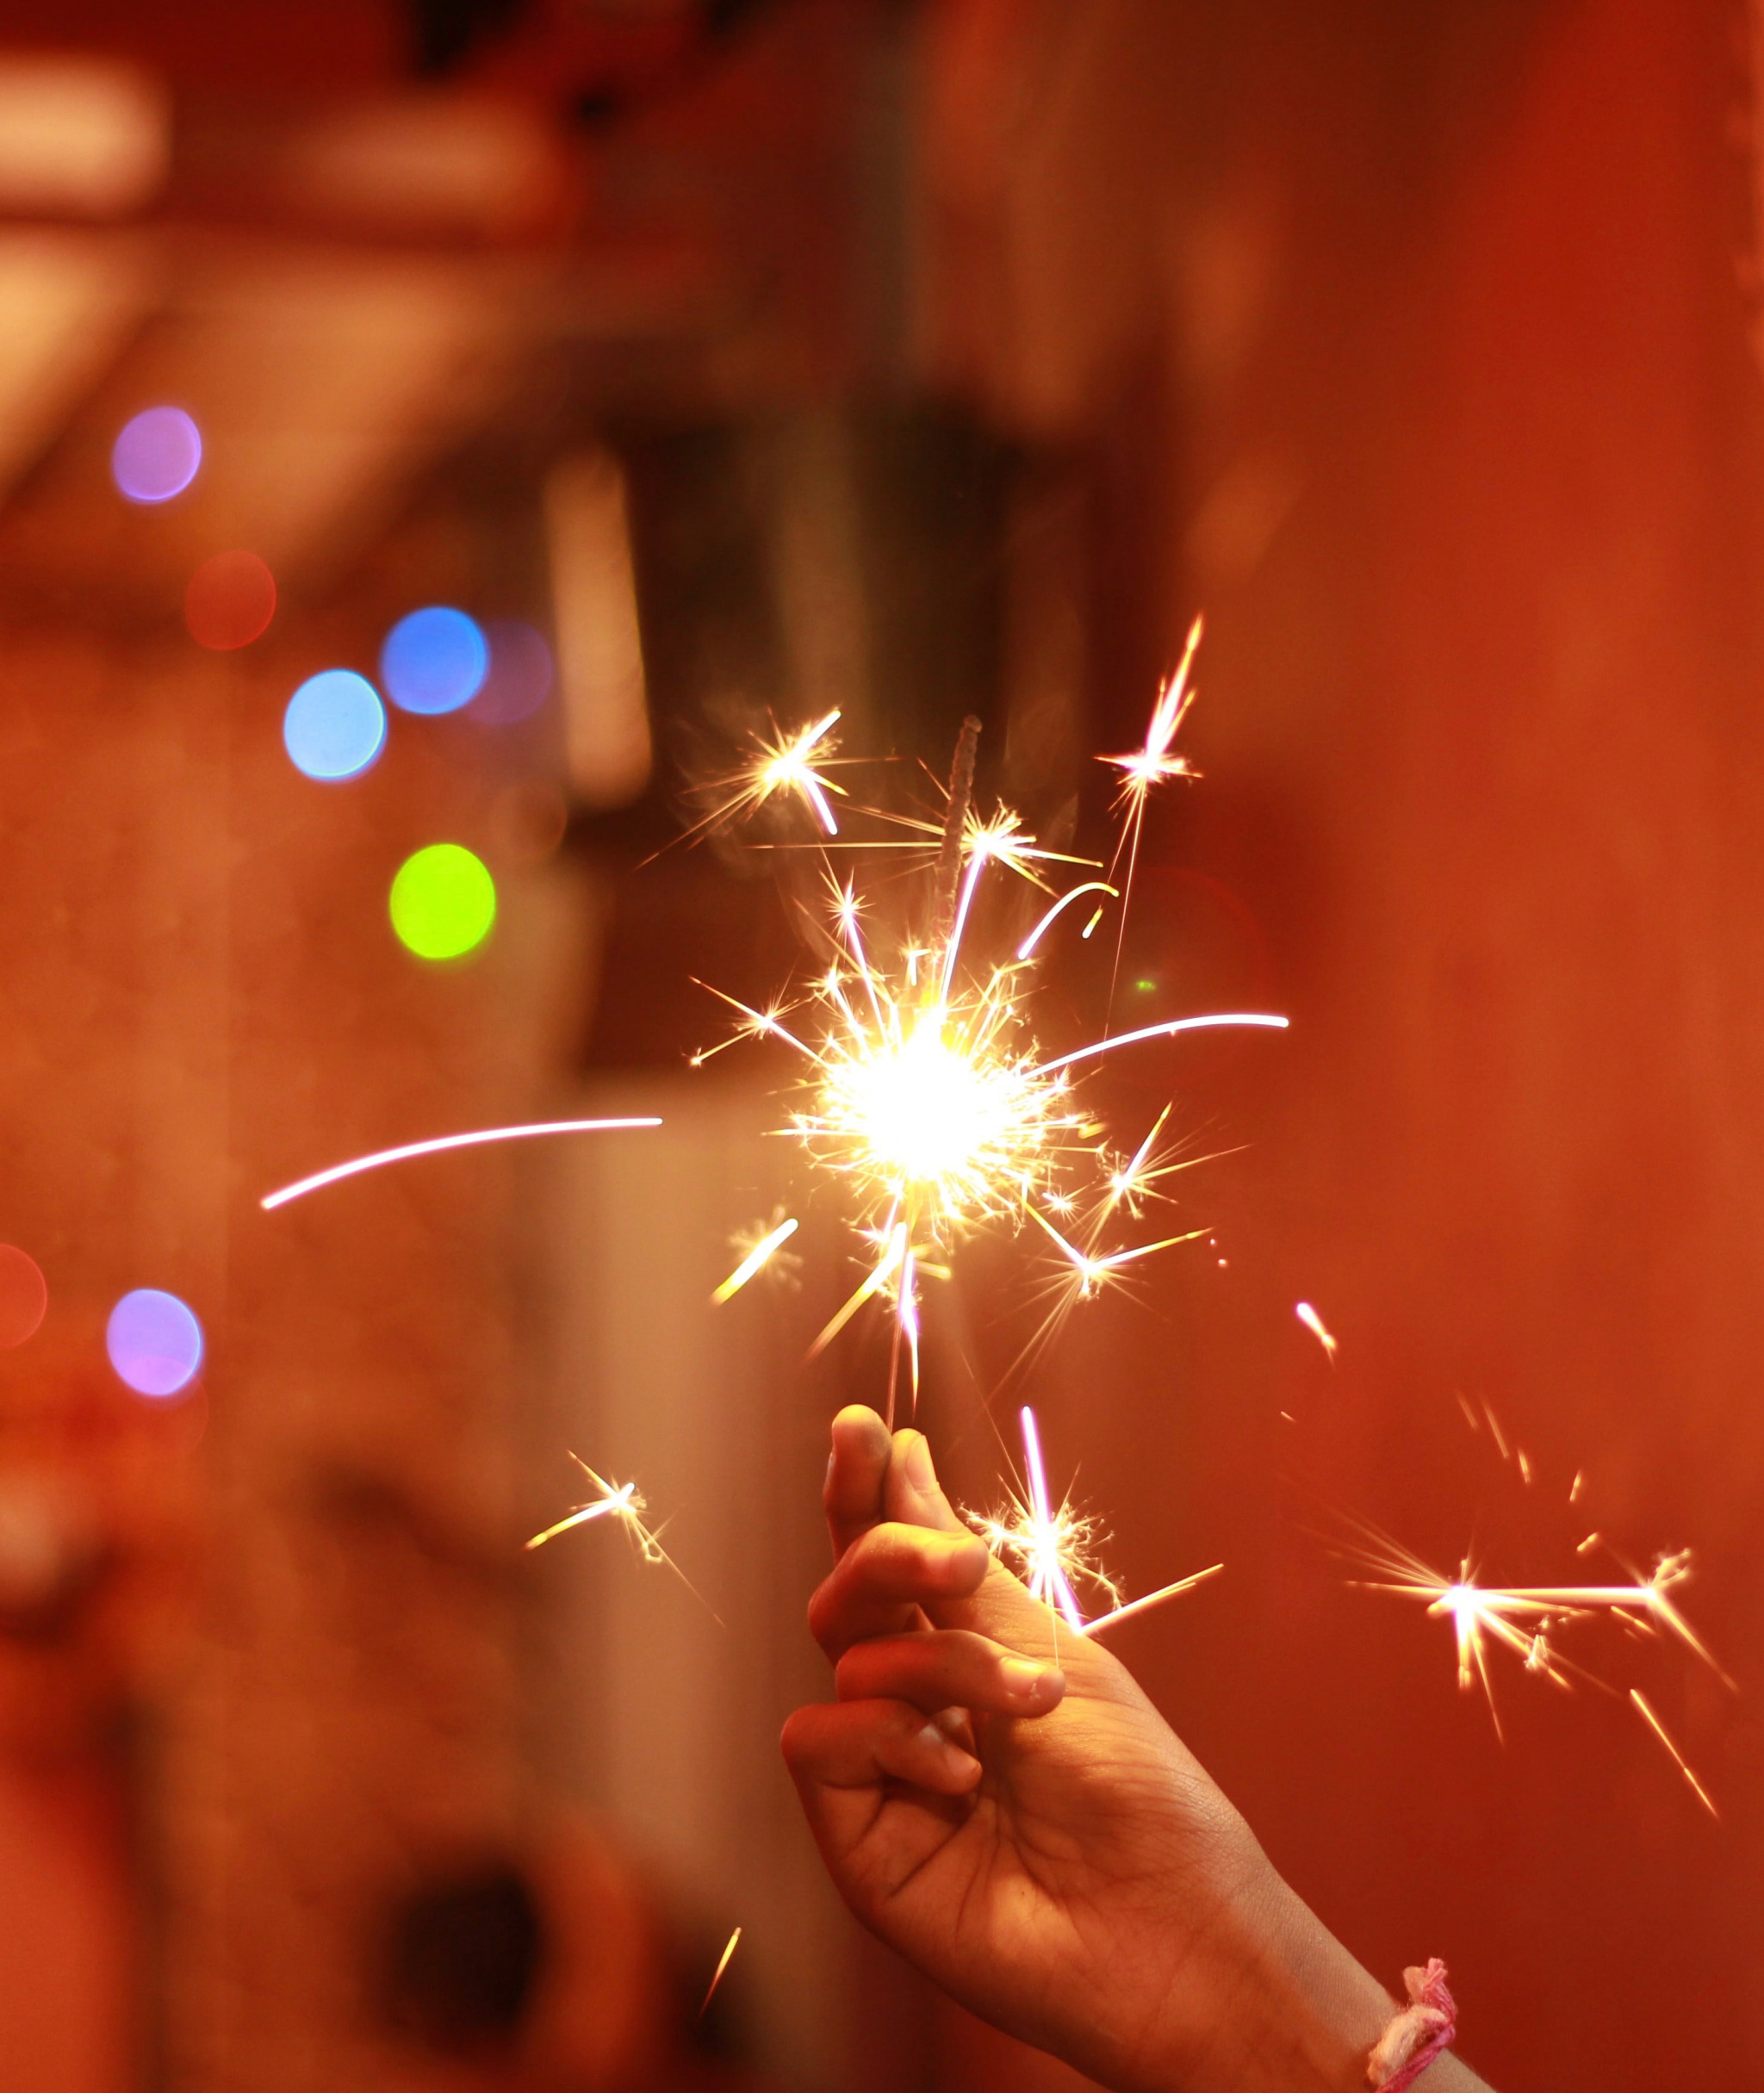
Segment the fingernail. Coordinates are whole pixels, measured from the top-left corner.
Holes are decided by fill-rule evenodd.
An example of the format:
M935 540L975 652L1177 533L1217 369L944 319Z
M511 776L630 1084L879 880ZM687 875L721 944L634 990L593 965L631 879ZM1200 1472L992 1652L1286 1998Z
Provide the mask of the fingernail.
M906 1452L904 1464L907 1479L918 1495L928 1497L936 1494L938 1487L937 1479L927 1438L921 1433L910 1438Z
M935 1747L952 1770L966 1772L970 1769L978 1769L978 1762L972 1755L958 1744L933 1720L926 1724L921 1733L922 1742Z
M1062 1678L1056 1668L1045 1663L1013 1656L1000 1660L1000 1673L1007 1690L1016 1698L1028 1699L1040 1697Z

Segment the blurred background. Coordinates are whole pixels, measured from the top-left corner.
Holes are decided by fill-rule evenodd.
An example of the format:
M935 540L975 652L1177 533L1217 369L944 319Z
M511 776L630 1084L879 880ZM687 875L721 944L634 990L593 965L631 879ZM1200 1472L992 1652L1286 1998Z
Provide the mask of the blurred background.
M680 836L754 734L842 709L842 754L879 759L877 792L931 800L964 713L983 718L979 786L1063 848L1107 849L1108 752L1134 746L1194 613L1208 620L1185 748L1204 775L1153 806L1117 1012L1278 1008L1289 1034L1163 1046L1098 1078L1104 1105L1221 1153L1177 1182L1177 1226L1210 1231L1075 1316L1030 1376L1053 1472L1105 1517L1130 1592L1222 1559L1225 1575L1115 1631L1115 1645L1327 1922L1384 1981L1436 1953L1450 1963L1468 2057L1503 2091L1764 2084L1764 535L1754 11L1719 0L307 0L295 9L9 0L0 10L0 2075L24 2093L584 2093L638 2087L1052 2089L1081 2083L947 2006L857 1930L823 1880L774 1745L782 1715L828 1685L801 1624L826 1550L817 1502L829 1415L885 1382L878 1333L804 1357L854 1274L824 1190L789 1263L712 1309L740 1242L807 1196L778 1121L790 1065L755 1046L689 1065L728 1027L694 977L752 999L813 962L794 927L795 860ZM1504 1661L1488 1705L1457 1690L1450 1626L1353 1584L1338 1543L1352 1519L1498 1583L1574 1582L1592 1530L1642 1564L1689 1544L1686 1609L1738 1685L1633 1637L1571 1695ZM930 1296L922 1418L965 1501L991 1502L1008 1469L1031 1256L1003 1244ZM262 1193L356 1152L493 1121L659 1113L662 1129L438 1156L263 1213ZM568 1451L642 1487L691 1590L599 1523L524 1553L585 1492ZM1634 1713L1644 1690L1719 1810L1712 1819ZM1060 1008L1108 1004L1107 978L1061 961Z

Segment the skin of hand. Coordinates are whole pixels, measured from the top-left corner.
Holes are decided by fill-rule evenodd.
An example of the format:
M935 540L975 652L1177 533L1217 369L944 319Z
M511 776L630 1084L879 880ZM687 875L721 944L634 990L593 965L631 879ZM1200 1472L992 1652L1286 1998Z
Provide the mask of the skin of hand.
M798 1709L785 1726L782 1748L827 1867L856 1916L975 2013L1122 2093L1249 2093L1363 2088L1366 2055L1396 2006L1279 1879L1246 1825L1112 1655L1061 1628L1053 1666L1053 1619L957 1518L938 1487L926 1440L913 1431L890 1435L875 1413L854 1407L835 1419L825 1497L836 1563L811 1602L810 1627L835 1668L836 1703ZM1465 2093L1481 2082L1445 2058L1429 2070L1427 2093Z

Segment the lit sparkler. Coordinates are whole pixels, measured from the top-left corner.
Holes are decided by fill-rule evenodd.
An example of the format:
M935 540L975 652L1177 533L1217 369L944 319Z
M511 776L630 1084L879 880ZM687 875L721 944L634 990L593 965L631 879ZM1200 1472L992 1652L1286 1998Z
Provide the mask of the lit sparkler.
M1095 1551L1102 1537L1095 1519L1075 1509L1069 1495L1055 1508L1048 1489L1037 1423L1033 1410L1025 1405L1019 1413L1024 1448L1024 1494L1009 1494L1008 1508L992 1516L965 1515L993 1554L1009 1561L1020 1574L1031 1597L1047 1605L1053 1615L1056 1650L1059 1618L1078 1637L1090 1637L1194 1587L1223 1569L1220 1563L1131 1601L1123 1601L1119 1587L1098 1565ZM1105 1612L1087 1618L1076 1587L1078 1582L1089 1584L1111 1602Z
M782 1129L846 1185L866 1270L816 1344L818 1350L866 1303L881 1297L893 1314L894 1345L887 1407L891 1422L903 1357L916 1400L920 1280L947 1272L952 1251L976 1228L1037 1222L1063 1259L1062 1304L1094 1295L1122 1267L1206 1233L1192 1229L1135 1245L1104 1242L1105 1227L1119 1214L1135 1215L1154 1183L1177 1165L1153 1152L1167 1112L1125 1162L1102 1139L1105 1130L1078 1096L1077 1069L1108 1053L1219 1026L1284 1028L1286 1018L1266 1012L1208 1013L1143 1027L1048 1058L1039 1053L1029 1019L1035 955L1051 926L1078 895L1127 897L1109 881L1084 880L1058 897L1026 938L1003 957L967 949L985 872L997 866L1047 890L1051 865L1090 863L1041 849L1008 809L982 815L971 803L978 721L968 721L961 736L941 830L922 917L879 941L855 881L828 879L831 961L798 996L759 1009L711 989L741 1019L731 1037L695 1056L697 1065L742 1039L772 1038L791 1047L805 1063L802 1100ZM1177 676L1159 699L1144 759L1130 771L1134 821L1152 784L1188 770L1171 748L1183 712L1196 629ZM728 1294L751 1276L758 1263L730 1275ZM1101 1192L1086 1201L1083 1183L1100 1175ZM1074 1231L1068 1217L1088 1208L1088 1219Z
M1431 1618L1449 1618L1454 1626L1459 1689L1481 1688L1499 1735L1500 1731L1488 1662L1491 1646L1502 1646L1519 1659L1526 1670L1566 1689L1577 1679L1608 1692L1614 1689L1562 1655L1551 1638L1592 1617L1604 1616L1631 1628L1662 1631L1709 1667L1729 1687L1733 1685L1678 1606L1672 1593L1691 1574L1689 1550L1664 1555L1646 1579L1623 1565L1630 1581L1616 1584L1490 1587L1476 1581L1468 1559L1456 1578L1449 1578L1375 1530L1365 1529L1370 1545L1356 1552L1361 1562L1379 1574L1360 1581L1363 1587L1420 1601ZM1643 1696L1633 1691L1629 1697L1711 1814L1715 1806ZM1604 1545L1596 1535L1587 1544Z

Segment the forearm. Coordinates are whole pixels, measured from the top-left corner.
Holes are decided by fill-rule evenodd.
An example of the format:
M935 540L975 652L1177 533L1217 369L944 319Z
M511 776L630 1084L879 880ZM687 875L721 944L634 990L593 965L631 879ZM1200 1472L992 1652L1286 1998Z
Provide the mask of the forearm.
M1399 2009L1398 2002L1361 1966L1271 1870L1258 1896L1237 1981L1204 2053L1165 2056L1146 2077L1133 2074L1122 2093L1366 2093L1368 2055ZM1426 2067L1419 2093L1490 2093L1483 2081L1449 2052Z

